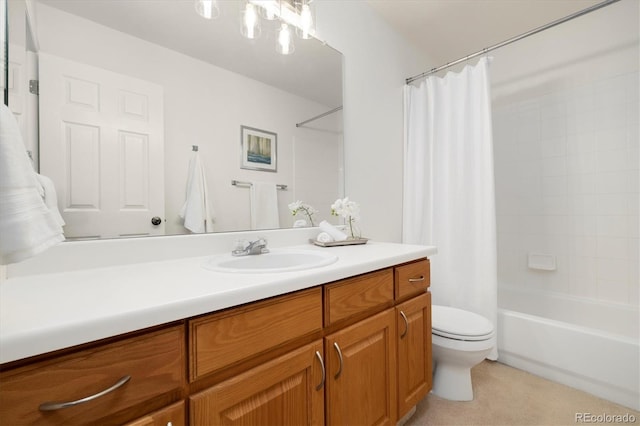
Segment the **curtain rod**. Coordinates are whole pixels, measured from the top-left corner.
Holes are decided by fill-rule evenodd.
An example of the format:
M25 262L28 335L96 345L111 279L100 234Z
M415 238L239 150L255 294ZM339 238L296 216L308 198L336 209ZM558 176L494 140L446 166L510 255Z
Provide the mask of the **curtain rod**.
M304 121L296 124L296 127L299 127L303 125L312 121L314 121L320 118L322 118L333 113L343 109L343 106L339 106L331 110L319 115Z
M587 8L534 29L479 51L443 65L417 75L406 79L406 84L409 84L416 80L450 67L478 56L486 54L489 52L543 31L578 17L607 6L621 0L607 0Z

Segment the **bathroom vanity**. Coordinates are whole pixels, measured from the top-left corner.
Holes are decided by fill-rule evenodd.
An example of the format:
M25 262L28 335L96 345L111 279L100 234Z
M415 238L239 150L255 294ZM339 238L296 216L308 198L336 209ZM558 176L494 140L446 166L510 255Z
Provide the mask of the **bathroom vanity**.
M140 264L28 277L2 282L2 308L8 307L7 297L20 304L20 289L8 286L37 286L43 281L83 293L79 295L60 295L60 309L70 309L84 298L85 306L77 306L75 314L64 311L47 324L46 316L56 312L2 313L0 331L2 363L0 367L0 424L73 424L84 423L144 425L279 424L396 424L431 388L431 329L428 255L435 253L435 248L373 242L363 247L342 247L335 250L339 260L333 264L312 270L269 274L220 274L200 267L205 258L178 259L160 264ZM88 298L93 292L75 284L91 277L103 285L122 286L118 296L131 299L123 302L104 293L101 306ZM49 336L73 334L53 350L45 350ZM74 402L107 390L101 395L87 402ZM93 311L93 315L81 319L85 309Z

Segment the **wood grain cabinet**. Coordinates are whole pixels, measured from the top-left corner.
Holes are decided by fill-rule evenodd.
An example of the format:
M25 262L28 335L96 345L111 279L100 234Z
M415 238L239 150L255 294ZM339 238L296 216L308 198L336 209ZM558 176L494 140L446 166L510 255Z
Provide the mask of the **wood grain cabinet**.
M186 419L185 402L181 401L147 415L126 424L124 426L186 426Z
M0 372L0 425L36 424L41 425L110 424L121 423L163 406L177 398L185 383L185 341L184 326L175 326L169 328L107 344L18 368Z
M431 334L431 293L424 293L399 305L395 308L397 329L398 418L401 418L425 396L432 388Z
M322 354L322 342L318 340L243 373L192 396L190 400L190 425L324 425L324 387L325 375Z
M395 344L396 334L395 319L393 309L389 309L337 332L331 334L325 338L325 350L327 361L327 425L392 425L396 423L397 412L396 403L396 349Z
M324 298L325 326L330 326L353 318L357 318L369 312L390 306L394 299L394 284L393 271L390 267L382 270L335 282L324 286Z
M58 355L43 356L30 363L21 362L15 367L0 366L0 425L125 424L129 426L290 425L393 425L431 390L431 302L428 259L422 259L312 288L192 318L146 332L142 331Z
M398 418L401 419L414 406L428 394L432 388L432 357L431 324L431 294L427 291L430 285L430 264L428 258L394 267L395 294L396 304L395 312L397 331L397 348Z
M430 264L428 259L424 259L394 267L395 293L395 300L400 301L410 297L418 295L425 292L430 285Z
M312 288L287 295L281 296L189 320L190 360L190 377L192 381L269 351L278 346L322 329L322 299L321 288Z

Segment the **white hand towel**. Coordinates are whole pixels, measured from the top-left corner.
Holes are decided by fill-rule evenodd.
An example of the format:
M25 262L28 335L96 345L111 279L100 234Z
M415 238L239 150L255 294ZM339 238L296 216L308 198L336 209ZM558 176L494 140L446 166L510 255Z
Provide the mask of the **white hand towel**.
M317 241L325 243L334 242L334 238L326 232L320 232L316 238Z
M184 227L194 233L213 232L213 225L214 213L210 201L206 180L205 171L200 159L199 153L194 150L189 166L186 195L186 199L179 213L180 218L184 219Z
M38 191L39 185L27 153L15 118L9 109L4 104L0 104L0 264L16 263L40 253L64 240L63 232L55 217L45 204Z
M323 220L319 225L320 229L328 234L336 241L342 241L346 240L348 236L337 228L325 220Z
M279 228L279 217L277 199L277 189L275 183L259 182L253 182L251 186L250 193L251 198L250 202L251 206L251 229L257 230L260 229L272 229Z
M45 204L50 211L53 215L57 223L61 226L65 226L65 222L60 213L57 202L57 195L53 181L49 177L38 174L36 174L37 181L40 186L39 188L39 192Z

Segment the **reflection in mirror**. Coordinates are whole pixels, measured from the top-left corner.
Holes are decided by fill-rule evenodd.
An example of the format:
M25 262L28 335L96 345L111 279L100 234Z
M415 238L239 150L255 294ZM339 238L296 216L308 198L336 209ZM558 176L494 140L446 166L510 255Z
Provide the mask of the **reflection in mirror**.
M205 175L210 221L205 230L214 232L291 227L299 217L293 217L287 205L300 199L318 210L315 222L330 218L330 204L343 193L342 116L339 110L296 128L297 124L342 106L342 55L316 39L295 39L295 52L285 56L276 52L278 22L263 21L260 39L248 40L240 34L240 11L244 1L219 1L220 17L208 21L196 13L193 1L27 0L25 9L35 9L27 34L34 40L26 50L36 52L39 86L39 113L25 120L25 128L39 128L39 172L54 179L67 239L102 238L190 233L180 215L185 204L188 180ZM252 137L262 138L260 156L248 158L252 149L243 148L242 128L256 129ZM240 167L253 160L261 167ZM185 216L203 209L188 207ZM251 185L231 185L233 179ZM252 201L267 198L267 206ZM264 197L257 189L268 185ZM287 186L285 190L275 190L275 185Z
M8 53L7 20L7 0L0 0L0 86L2 89L3 95L3 102L6 106L8 103L8 93L7 89L8 85Z

